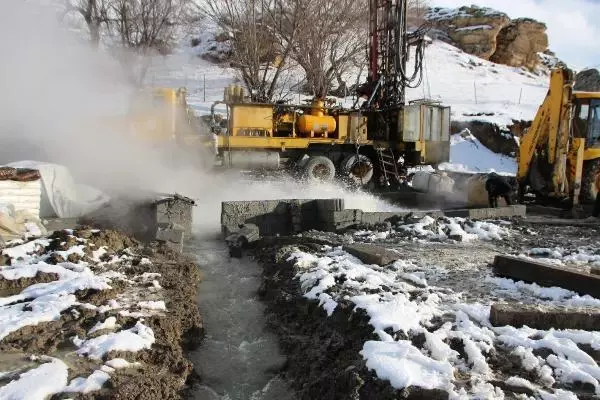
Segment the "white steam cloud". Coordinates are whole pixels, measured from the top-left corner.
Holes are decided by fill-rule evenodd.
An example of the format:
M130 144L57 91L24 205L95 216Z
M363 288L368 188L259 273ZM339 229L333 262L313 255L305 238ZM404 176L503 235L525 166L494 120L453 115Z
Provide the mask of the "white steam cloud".
M67 166L77 181L107 190L111 194L118 193L132 195L142 191L177 192L197 200L195 222L203 232L218 232L221 201L290 198L323 198L344 197L348 207L369 210L394 208L373 196L362 193L349 193L334 185L316 185L304 186L295 182L244 182L235 174L215 175L181 162L183 157L173 149L157 148L155 144L135 139L124 129L115 127L115 117L126 115L134 89L128 82L119 64L108 53L90 48L81 32L69 31L60 19L54 6L37 1L5 0L0 3L0 131L0 165L21 160L47 161ZM185 164L175 169L173 164Z

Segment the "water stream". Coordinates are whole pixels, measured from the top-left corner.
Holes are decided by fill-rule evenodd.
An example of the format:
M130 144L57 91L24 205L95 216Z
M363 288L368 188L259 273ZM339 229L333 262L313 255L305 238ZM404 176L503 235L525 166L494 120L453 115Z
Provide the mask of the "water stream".
M188 355L201 376L202 384L194 389L193 400L293 400L294 397L285 382L279 378L277 371L284 365L285 358L279 351L276 336L265 328L264 306L258 298L257 291L261 283L261 267L247 258L239 259L230 259L227 247L221 240L203 238L190 242L186 251L195 255L200 269L203 275L203 279L199 287L198 304L204 320L206 338L199 348Z

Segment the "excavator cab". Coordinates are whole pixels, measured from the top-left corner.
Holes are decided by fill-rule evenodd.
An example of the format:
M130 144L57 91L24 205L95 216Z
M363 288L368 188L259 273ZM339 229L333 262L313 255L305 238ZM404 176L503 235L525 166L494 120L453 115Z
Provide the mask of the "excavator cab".
M574 132L574 137L585 139L586 147L600 147L600 99L582 97L588 93L579 93L575 92L575 97L574 122L573 126Z
M600 99L590 101L590 109L589 113L588 126L587 145L591 147L600 147Z

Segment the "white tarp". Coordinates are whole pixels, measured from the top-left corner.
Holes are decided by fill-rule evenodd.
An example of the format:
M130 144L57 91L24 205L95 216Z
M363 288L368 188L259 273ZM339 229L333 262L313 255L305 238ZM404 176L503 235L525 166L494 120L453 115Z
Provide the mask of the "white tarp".
M41 191L42 192L40 180L22 182L10 180L0 180L0 214L2 211L2 205L12 205L16 211L23 211L37 218L40 217Z
M15 168L25 168L39 170L42 182L42 195L40 213L41 218L55 217L64 218L77 218L101 208L109 202L110 198L100 191L89 186L75 183L74 179L67 168L61 165L49 163L33 161L20 161L6 165Z

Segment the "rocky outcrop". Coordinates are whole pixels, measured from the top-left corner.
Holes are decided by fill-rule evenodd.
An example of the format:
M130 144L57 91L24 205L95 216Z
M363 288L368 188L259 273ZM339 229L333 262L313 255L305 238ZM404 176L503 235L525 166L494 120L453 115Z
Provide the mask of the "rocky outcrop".
M475 6L465 6L457 9L439 8L431 8L425 16L437 38L447 36L453 44L468 53L493 62L518 67L525 67L532 70L542 63L543 54L548 50L548 38L546 32L546 25L540 22L526 18L511 20L506 14L492 9Z
M545 24L531 19L523 18L513 20L506 26L500 30L496 39L497 43L496 52L491 56L490 61L506 65L518 67L523 66L531 70L535 68L541 61L538 53L546 51L549 43Z
M585 91L600 92L600 71L596 69L589 69L579 72L576 76L575 81L574 90L581 91Z
M475 6L465 7L457 9L437 8L433 8L427 13L426 18L432 25L436 29L444 32L462 49L466 52L488 60L496 52L496 38L501 29L510 22L510 18L505 14L494 10L490 8L483 8Z

